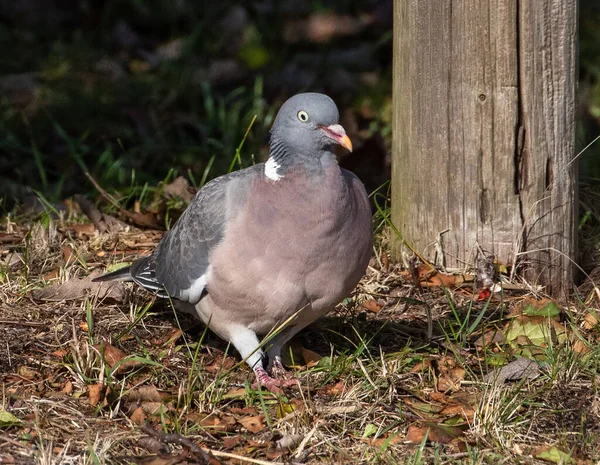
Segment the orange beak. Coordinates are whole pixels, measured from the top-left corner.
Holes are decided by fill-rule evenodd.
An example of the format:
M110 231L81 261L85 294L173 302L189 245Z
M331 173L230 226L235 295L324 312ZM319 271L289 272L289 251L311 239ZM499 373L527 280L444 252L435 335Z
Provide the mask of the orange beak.
M344 129L340 124L334 124L329 126L320 126L319 128L324 132L326 136L332 139L337 143L345 148L351 152L352 152L353 147L350 139L347 135Z

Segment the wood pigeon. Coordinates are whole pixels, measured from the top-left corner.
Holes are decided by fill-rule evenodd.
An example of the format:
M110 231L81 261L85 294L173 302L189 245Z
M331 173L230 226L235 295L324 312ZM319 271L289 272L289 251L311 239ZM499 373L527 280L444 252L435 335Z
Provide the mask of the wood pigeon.
M281 387L297 384L296 380L286 379L281 359L281 350L285 343L299 331L329 311L353 290L366 270L372 251L372 223L370 203L363 185L355 175L339 167L333 152L336 143L352 151L351 142L339 121L338 109L330 97L316 93L301 93L284 102L271 128L270 153L266 162L216 178L202 188L170 231L166 233L151 255L136 260L131 266L100 277L95 281L125 280L134 282L162 297L172 297L181 310L191 311L221 338L231 342L255 373L258 384L275 393L281 393ZM264 344L266 357L258 337L268 334L277 328L278 332ZM264 364L267 356L271 375Z

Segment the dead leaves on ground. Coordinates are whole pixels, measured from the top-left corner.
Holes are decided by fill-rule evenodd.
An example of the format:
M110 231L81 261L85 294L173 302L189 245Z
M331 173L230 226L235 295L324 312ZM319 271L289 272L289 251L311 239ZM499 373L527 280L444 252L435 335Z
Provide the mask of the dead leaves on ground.
M31 296L36 300L50 302L81 300L92 296L96 297L100 300L105 300L109 303L124 303L126 292L122 282L92 282L92 280L102 274L100 271L95 271L90 274L82 278L72 278L62 283L56 284L40 289L32 291Z

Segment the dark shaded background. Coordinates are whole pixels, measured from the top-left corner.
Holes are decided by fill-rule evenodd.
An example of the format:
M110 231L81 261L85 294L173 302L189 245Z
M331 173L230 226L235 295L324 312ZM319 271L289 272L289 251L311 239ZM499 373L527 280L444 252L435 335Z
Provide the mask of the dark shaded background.
M95 195L95 190L83 174L88 170L107 191L117 190L125 198L144 199L159 181L172 179L174 172L188 176L196 186L237 166L266 158L268 130L278 106L290 95L303 90L322 91L331 95L341 108L342 123L351 135L356 151L341 162L358 174L372 191L389 178L392 59L392 0L357 0L212 2L191 0L0 0L0 38L2 53L0 64L0 195L4 211L38 191L52 203L76 193ZM596 0L581 0L581 97L578 139L580 148L600 133L598 122L600 115L600 7ZM581 156L583 182L590 186L600 177L597 144ZM241 164L233 157L254 115L258 115L241 152Z
M242 166L266 157L269 126L279 105L290 95L305 90L328 92L340 106L343 122L359 150L347 163L360 172L361 144L374 153L362 169L372 189L387 179L391 108L391 1L338 1L306 2L288 1L222 2L122 0L55 0L0 1L0 39L4 56L0 63L2 99L0 125L0 192L7 206L37 190L53 202L75 193L94 192L83 173L88 170L106 190L118 189L124 194L141 195L146 183L151 187L167 177L170 169L189 176L197 184L230 170L235 153L254 115L258 116L242 149Z

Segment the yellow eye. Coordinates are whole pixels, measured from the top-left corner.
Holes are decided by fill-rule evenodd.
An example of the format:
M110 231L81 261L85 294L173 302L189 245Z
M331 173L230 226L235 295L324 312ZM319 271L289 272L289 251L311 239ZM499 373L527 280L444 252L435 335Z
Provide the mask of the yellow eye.
M302 110L300 111L299 111L297 115L298 119L302 122L307 122L309 118L307 112Z

